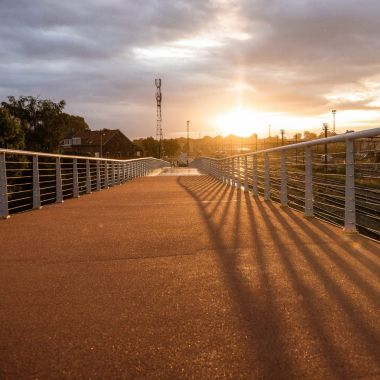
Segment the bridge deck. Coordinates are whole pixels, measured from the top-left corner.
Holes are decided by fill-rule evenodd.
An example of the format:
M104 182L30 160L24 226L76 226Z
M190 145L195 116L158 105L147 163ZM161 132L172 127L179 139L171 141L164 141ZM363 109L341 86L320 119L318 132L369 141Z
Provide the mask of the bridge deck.
M0 378L7 378L250 378L345 378L380 378L380 280L380 250L378 244L360 237L350 241L336 228L316 220L306 221L300 213L281 209L276 205L223 185L206 176L143 177L128 184L32 212L16 215L0 224Z

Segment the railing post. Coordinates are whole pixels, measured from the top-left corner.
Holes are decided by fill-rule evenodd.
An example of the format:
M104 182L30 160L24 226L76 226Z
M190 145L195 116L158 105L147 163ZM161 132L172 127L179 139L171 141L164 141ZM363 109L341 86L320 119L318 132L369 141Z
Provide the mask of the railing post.
M107 189L109 188L109 176L108 165L108 161L105 161L104 164L104 174L105 178L104 183L104 188Z
M0 153L0 218L5 219L9 218L8 198L7 191L7 181L6 164L5 153Z
M270 201L270 185L269 158L268 153L265 153L264 156L264 200L268 201L269 199Z
M39 172L38 156L34 154L33 159L33 209L37 209L41 208L40 193Z
M118 184L120 185L122 183L121 172L121 164L119 161L117 164L118 171L117 169L118 173Z
M231 186L234 186L235 188L235 159L233 158L231 158Z
M126 164L124 161L121 165L122 169L121 168L122 172L122 183L125 183L126 173L125 168Z
M78 171L77 160L75 157L73 160L73 196L74 198L78 198L79 196L79 192L78 175Z
M115 185L115 164L113 160L111 163L111 181L110 185L113 186Z
M253 183L252 188L253 186L252 192L254 197L257 197L258 195L258 188L257 183L258 183L257 164L257 154L254 154L252 157L253 162L252 169L252 179Z
M96 163L97 164L96 168L97 172L96 179L97 177L96 185L97 183L97 191L100 191L101 189L101 175L100 166L100 162L98 159Z
M241 156L237 157L237 187L240 191L241 187L241 166L240 157Z
M90 162L87 158L86 163L86 193L89 194L91 193L91 179L90 166Z
M231 158L231 186L235 186L235 167L234 158Z
M346 139L346 170L345 193L345 213L344 228L344 232L349 233L356 233L356 215L355 192L355 181L354 158L354 141L351 139Z
M313 205L313 189L312 166L312 148L310 147L306 147L305 150L305 209L304 214L305 212L305 217L309 217L309 218L314 216Z
M61 162L60 158L58 156L56 159L56 202L59 203L63 203L63 198L62 181Z
M288 205L287 181L286 158L286 154L284 150L281 150L281 188L280 195L281 207L287 207Z
M246 155L244 157L244 191L247 192L249 191L248 180L248 159Z
M143 175L146 176L148 171L147 170L147 163L146 161L142 161L143 167Z

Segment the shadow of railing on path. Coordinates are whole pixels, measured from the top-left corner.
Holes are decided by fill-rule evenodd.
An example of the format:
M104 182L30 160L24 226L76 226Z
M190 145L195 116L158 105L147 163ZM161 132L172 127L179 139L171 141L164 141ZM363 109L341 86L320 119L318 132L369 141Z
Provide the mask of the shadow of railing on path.
M249 329L249 341L251 349L260 365L261 376L265 378L290 378L305 375L309 366L314 366L318 372L318 361L328 368L326 373L337 378L350 378L363 375L362 364L380 357L380 336L379 325L373 324L373 317L379 309L379 269L380 261L379 245L368 240L368 245L355 251L351 247L360 245L353 239L346 240L329 226L319 221L309 222L293 209L281 209L269 202L265 202L235 188L229 187L207 177L180 177L177 182L197 203L222 272L227 287L242 322L242 329ZM251 269L255 271L259 285L253 286L250 277L240 269L242 260L251 263ZM352 350L356 352L355 360L351 362ZM247 248L250 253L250 259L245 258Z

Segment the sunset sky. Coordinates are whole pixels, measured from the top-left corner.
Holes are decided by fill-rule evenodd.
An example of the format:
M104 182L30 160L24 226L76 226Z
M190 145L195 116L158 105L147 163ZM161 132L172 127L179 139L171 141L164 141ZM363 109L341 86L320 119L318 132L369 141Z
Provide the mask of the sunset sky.
M156 112L154 78L162 78L163 106L163 128L165 137L177 137L186 133L186 119L191 121L192 137L233 133L266 135L270 123L274 135L283 127L290 137L297 131L307 130L320 131L323 122L331 122L331 109L337 109L337 131L380 126L380 0L260 0L240 1L218 0L167 1L141 0L74 0L59 1L49 0L0 0L0 97L3 101L7 95L32 95L55 100L66 99L66 112L84 116L92 129L118 128L131 138L155 135Z

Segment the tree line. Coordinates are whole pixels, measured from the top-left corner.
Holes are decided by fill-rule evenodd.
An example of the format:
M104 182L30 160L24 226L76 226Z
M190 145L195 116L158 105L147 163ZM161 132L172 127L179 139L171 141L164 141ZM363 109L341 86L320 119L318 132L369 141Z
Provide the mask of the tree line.
M0 147L8 149L25 149L29 150L54 153L58 151L60 142L68 135L91 129L82 117L68 114L63 111L66 104L64 100L57 102L47 99L41 99L31 96L21 96L17 98L13 96L9 96L6 101L1 102L0 111Z

